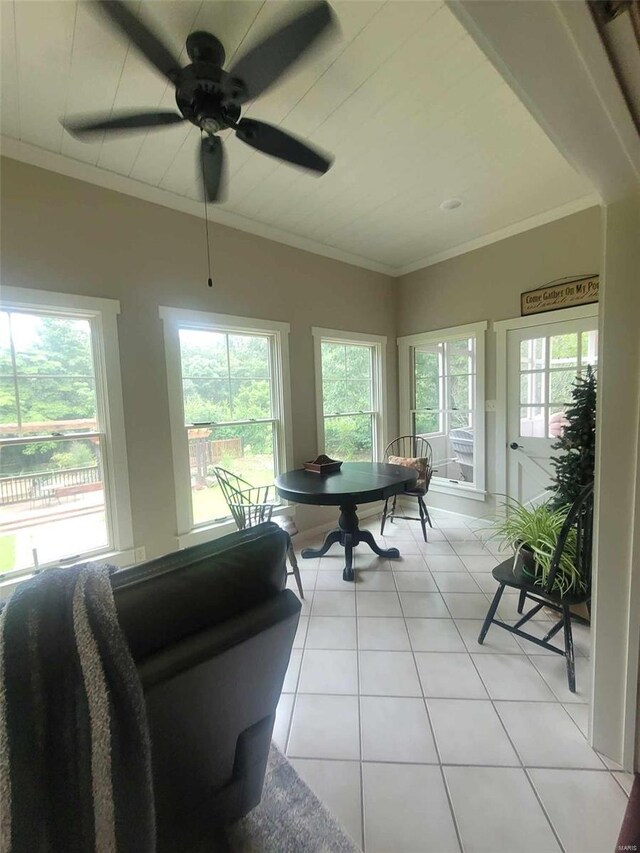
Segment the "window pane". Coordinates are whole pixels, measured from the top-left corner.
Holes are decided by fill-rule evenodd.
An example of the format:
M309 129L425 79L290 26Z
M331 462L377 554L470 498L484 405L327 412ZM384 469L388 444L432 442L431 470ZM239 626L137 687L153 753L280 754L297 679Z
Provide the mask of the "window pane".
M347 394L347 384L345 380L323 379L323 410L325 414L333 414L348 411Z
M267 338L254 335L228 335L230 374L232 378L269 379L270 375L269 352L269 342Z
M417 435L426 435L438 433L440 432L440 416L438 412L416 412L414 415L414 433Z
M521 370L533 370L545 368L546 338L535 338L523 340L520 345L520 350Z
M576 379L576 370L569 370L567 371L553 371L549 373L549 401L553 403L564 403L571 401L571 392Z
M33 548L37 549L39 563L45 563L107 546L108 542L101 447L98 439L74 439L63 441L43 441L3 447L0 463L0 571L27 568L33 565Z
M182 376L195 379L202 378L227 378L229 372L228 368L226 335L224 333L187 329L179 329L179 335L181 356Z
M15 384L13 378L0 376L0 437L14 437L18 435L18 423L17 408L15 394Z
M322 341L321 346L322 372L323 378L332 379L346 379L346 345Z
M184 413L186 424L205 422L213 422L231 420L232 416L230 397L229 381L226 379L183 379Z
M338 414L373 410L372 347L363 345L346 345L329 342L322 342L323 414Z
M231 389L232 419L237 420L253 418L264 418L271 417L271 399L270 384L268 380L231 380Z
M461 425L449 430L448 445L446 457L453 460L446 465L446 478L469 483L474 482L474 432L470 425ZM438 476L443 476L442 471L438 470ZM467 414L467 424L469 419Z
M348 380L347 385L347 411L370 411L373 407L371 380Z
M466 412L454 412L448 414L449 425L450 429L465 428L471 428L473 424L473 414L470 410Z
M13 364L11 355L9 323L9 315L5 312L0 312L0 377L6 377L13 376Z
M352 379L370 380L371 374L371 370L372 350L370 346L358 346L352 345L346 347L346 366L347 376Z
M547 430L546 427L546 409L542 406L528 406L521 407L520 424L520 437L546 437Z
M565 335L550 336L550 368L573 368L575 373L578 365L578 334L565 334Z
M440 408L440 394L439 396L440 381L436 373L435 375L422 379L416 379L415 384L415 409L432 409L436 410Z
M549 411L548 434L548 438L559 438L561 435L567 423L565 415L566 407L556 406L551 406Z
M598 355L598 330L594 330L582 333L581 350L581 364L584 366L588 364L593 366L597 365Z
M195 525L208 523L228 517L230 513L214 473L214 467L219 466L246 480L253 486L272 484L275 476L275 461L274 444L275 428L273 423L262 423L219 427L188 429L193 520Z
M414 369L416 378L429 378L438 377L440 371L439 368L440 361L438 353L438 346L434 347L428 348L416 348L414 351Z
M325 444L325 453L332 458L344 461L373 461L373 415L353 415L343 417L326 418L324 422Z
M92 379L94 374L91 344L91 328L88 320L59 317L50 317L32 314L11 313L11 328L18 374L26 374L82 377Z
M27 376L18 378L18 388L23 434L27 433L48 435L53 432L66 431L76 432L97 429L96 396L93 379L80 379L75 377L57 376Z
M535 404L540 405L545 402L545 372L521 373L520 382L521 389L520 394L520 402L523 404Z
M448 400L447 402L448 408L453 410L460 409L468 409L473 407L472 390L473 385L471 376L465 375L460 375L458 376L449 376L447 380L448 392Z
M474 338L448 342L445 344L446 350L446 370L447 374L468 374L474 372Z

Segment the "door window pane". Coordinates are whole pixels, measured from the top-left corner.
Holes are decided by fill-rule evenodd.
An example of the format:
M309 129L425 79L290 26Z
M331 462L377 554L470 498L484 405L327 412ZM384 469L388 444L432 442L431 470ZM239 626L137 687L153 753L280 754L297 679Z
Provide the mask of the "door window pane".
M575 370L570 370L566 371L552 371L549 375L549 403L563 403L571 401L572 391L577 375Z
M520 346L520 354L521 370L526 371L542 369L545 367L546 349L546 337L537 338L522 340Z
M578 333L572 333L570 334L558 335L550 337L550 368L571 368L575 371L578 366Z
M34 565L33 549L37 549L38 563L47 563L105 547L109 544L106 514L101 439L93 438L58 441L42 441L3 446L0 462L0 528L3 532L0 542L0 570L24 569Z
M591 331L583 332L581 340L581 365L584 366L588 364L593 366L597 365L598 355L598 330L593 330Z
M545 401L545 374L542 372L534 372L530 373L525 373L521 374L520 383L520 403L527 405L542 405Z
M548 431L548 438L558 438L561 436L567 422L565 417L566 407L553 405L549 408Z
M324 440L325 452L330 458L353 461L373 461L373 415L349 415L337 417L325 418L324 425Z
M541 406L521 406L520 423L520 437L536 437L545 438L547 433L546 408Z

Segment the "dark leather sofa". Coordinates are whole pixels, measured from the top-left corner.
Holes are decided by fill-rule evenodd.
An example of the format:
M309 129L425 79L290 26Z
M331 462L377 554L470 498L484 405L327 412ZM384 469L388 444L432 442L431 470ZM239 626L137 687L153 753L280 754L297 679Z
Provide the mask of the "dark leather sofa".
M137 665L145 694L151 741L159 851L213 850L210 842L220 826L236 821L259 803L276 710L302 606L293 593L285 589L288 535L271 522L120 571L111 577L120 622Z

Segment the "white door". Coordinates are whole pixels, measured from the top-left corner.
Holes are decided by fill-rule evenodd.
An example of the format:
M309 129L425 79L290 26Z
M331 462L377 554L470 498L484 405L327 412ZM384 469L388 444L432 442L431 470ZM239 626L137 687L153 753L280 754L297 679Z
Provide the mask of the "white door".
M522 503L537 503L550 497L547 487L552 483L553 468L549 462L554 454L552 446L562 432L565 411L571 400L571 390L576 377L588 364L597 365L597 316L584 319L552 322L547 324L509 330L507 334L507 471L508 496Z

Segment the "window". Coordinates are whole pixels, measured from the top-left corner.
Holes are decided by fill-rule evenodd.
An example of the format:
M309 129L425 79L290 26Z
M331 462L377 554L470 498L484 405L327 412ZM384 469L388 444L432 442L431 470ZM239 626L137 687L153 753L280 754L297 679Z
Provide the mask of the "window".
M214 473L215 466L221 466L255 485L271 485L276 474L286 468L290 430L287 425L288 399L288 325L162 307L160 313L164 321L180 537L199 530L198 541L211 538L211 525L219 525L214 535L225 531L223 523L231 518Z
M401 423L403 432L425 436L432 446L435 471L431 488L448 491L451 487L484 494L484 332L488 324L482 323L462 327L399 338L401 379Z
M319 451L343 461L374 461L382 458L385 437L384 418L385 381L384 374L386 338L314 328L318 422L318 441Z
M565 421L564 414L571 400L571 394L576 376L582 373L587 365L597 366L598 334L597 330L580 330L561 334L528 338L520 342L520 437L557 438L562 432Z
M117 302L3 287L0 320L0 570L5 573L65 561L74 562L82 556L131 549L132 539L116 329Z

